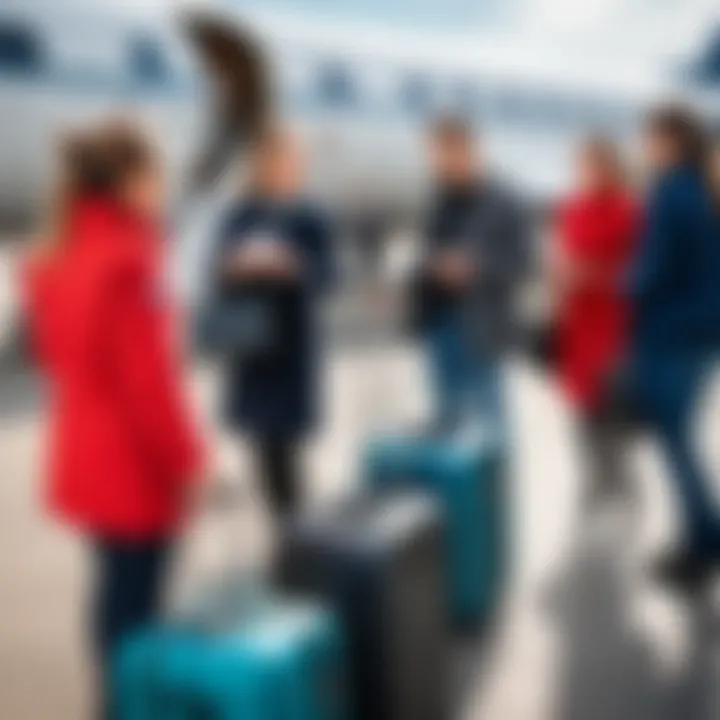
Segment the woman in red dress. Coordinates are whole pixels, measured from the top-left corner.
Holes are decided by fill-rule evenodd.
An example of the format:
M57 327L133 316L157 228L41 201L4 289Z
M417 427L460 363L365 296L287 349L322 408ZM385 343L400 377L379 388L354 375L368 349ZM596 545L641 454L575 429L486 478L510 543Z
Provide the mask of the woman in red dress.
M68 142L61 157L63 188L57 202L60 218L49 237L36 247L27 261L26 305L31 344L47 384L50 417L46 499L51 511L89 537L97 567L92 629L102 674L119 641L133 629L152 620L159 608L167 562L201 467L200 446L182 396L180 368L172 349L172 324L160 283L162 182L156 157L145 139L132 128L110 124Z
M626 184L618 149L608 140L594 138L583 143L578 158L579 191L564 203L557 220L558 229L553 278L558 297L559 372L563 387L577 411L590 477L589 500L629 490L622 460L623 444L619 424L603 410L603 391L607 378L624 350L628 331L630 310L622 289L622 279L630 263L639 229L639 208Z

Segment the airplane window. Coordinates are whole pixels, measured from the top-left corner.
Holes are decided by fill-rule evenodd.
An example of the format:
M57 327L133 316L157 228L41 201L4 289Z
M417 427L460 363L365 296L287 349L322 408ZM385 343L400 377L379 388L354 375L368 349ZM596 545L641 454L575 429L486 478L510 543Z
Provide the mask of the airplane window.
M413 76L406 79L401 88L401 101L404 107L411 112L416 112L421 113L426 111L430 108L432 101L432 88L430 82L425 78L418 76Z
M713 80L720 79L720 47L717 47L712 57L708 59L706 70L708 76Z
M696 74L702 82L713 83L720 81L720 37L715 37L711 43L709 48L697 65Z
M524 97L514 90L500 91L495 100L495 105L499 116L503 121L510 122L517 122L527 119L527 104Z
M151 38L137 38L132 41L130 49L130 66L134 78L146 84L159 84L167 82L170 78L170 69L165 55L159 44Z
M458 111L465 112L470 112L476 109L479 104L479 95L478 88L470 81L463 80L456 83L453 89L452 104Z
M356 100L356 89L354 86L352 78L345 68L337 65L329 65L321 68L319 72L318 85L319 92L323 100L330 105L337 106L350 105Z
M35 73L41 71L45 62L44 52L39 37L30 29L21 25L0 23L0 71L6 71L28 73Z
M551 126L565 125L570 120L572 113L567 98L558 94L549 92L546 92L538 97L536 110L538 121Z

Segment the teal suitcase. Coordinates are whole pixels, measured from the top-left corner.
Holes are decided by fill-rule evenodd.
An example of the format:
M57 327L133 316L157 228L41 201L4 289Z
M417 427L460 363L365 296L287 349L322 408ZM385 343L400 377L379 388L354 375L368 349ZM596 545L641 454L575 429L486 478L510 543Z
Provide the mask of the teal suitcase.
M473 630L482 626L496 609L507 574L508 544L505 467L506 463L500 443L488 435L478 432L452 435L426 434L387 436L374 439L367 446L364 459L365 478L372 488L415 486L430 492L442 503L447 524L446 535L446 578L448 601L455 627Z
M231 623L224 628L195 627L179 623L149 630L128 640L115 660L113 695L117 720L351 720L346 691L345 644L336 617L323 607L309 603L284 601L263 605L245 618Z

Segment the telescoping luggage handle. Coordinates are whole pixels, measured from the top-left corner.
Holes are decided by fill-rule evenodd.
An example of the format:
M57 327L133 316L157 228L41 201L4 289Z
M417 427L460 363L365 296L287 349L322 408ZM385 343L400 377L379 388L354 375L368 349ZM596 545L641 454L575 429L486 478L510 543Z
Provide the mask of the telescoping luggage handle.
M251 497L246 488L218 477L204 500L197 516L197 532L190 532L188 551L179 568L183 590L170 607L169 614L173 622L179 622L190 630L206 633L221 632L232 625L237 625L240 618L252 618L268 601L268 563L257 561L253 555L241 553L248 547L247 539L240 536L248 530L248 524L238 516L243 510L250 509ZM202 550L204 543L206 551L212 550L212 558L193 551ZM201 566L211 564L210 569Z

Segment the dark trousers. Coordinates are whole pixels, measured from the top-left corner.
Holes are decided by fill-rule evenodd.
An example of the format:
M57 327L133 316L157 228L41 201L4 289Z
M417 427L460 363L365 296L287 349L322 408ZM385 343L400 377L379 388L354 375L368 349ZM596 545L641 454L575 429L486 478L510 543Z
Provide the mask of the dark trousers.
M654 431L664 452L680 504L687 544L696 552L716 556L720 554L720 512L712 492L712 480L698 450L695 424L698 401L702 395L714 358L707 353L675 351L655 354L644 362L645 373L637 373L642 387L641 396L645 403L650 429Z
M110 678L112 662L120 644L128 635L153 622L160 613L171 545L169 540L133 543L104 539L96 539L93 544L96 569L92 635L101 685L99 696L100 709L99 718L111 718Z
M264 490L276 516L282 517L291 513L297 508L301 494L301 484L297 441L283 438L260 438L255 441L254 450L257 469Z
M580 418L581 439L584 451L583 460L587 470L587 483L586 492L591 496L626 494L631 491L626 455L628 439L625 427L611 413L599 411L587 411Z
M655 428L664 451L681 503L687 540L692 548L700 553L720 554L720 515L711 490L712 481L698 451L695 424L697 405L708 369L700 362L693 363L688 359L685 363L677 362L674 374L670 369L665 373L666 383L674 402L666 402L658 404L655 416Z

